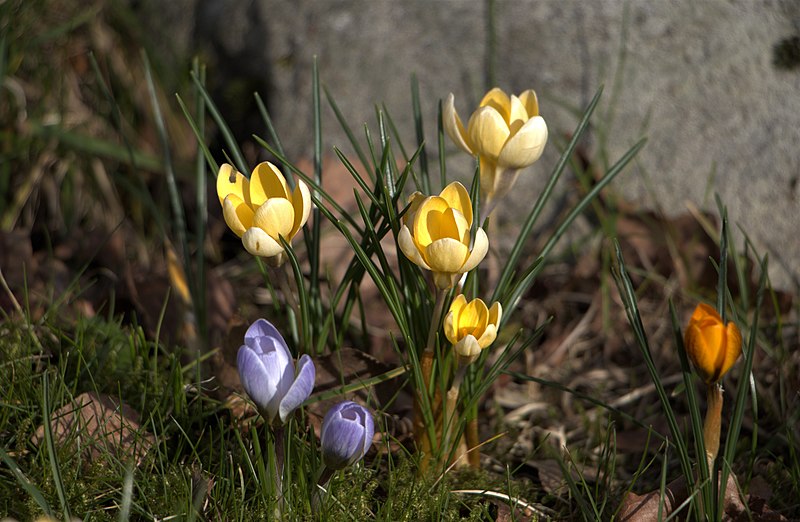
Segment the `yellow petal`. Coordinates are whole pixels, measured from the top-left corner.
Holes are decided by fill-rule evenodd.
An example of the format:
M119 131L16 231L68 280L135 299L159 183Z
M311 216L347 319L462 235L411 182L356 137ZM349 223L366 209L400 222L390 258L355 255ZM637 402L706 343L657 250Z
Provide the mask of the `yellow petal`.
M254 226L264 230L267 234L277 241L281 234L289 242L292 238L291 233L294 221L294 209L290 201L280 198L273 198L268 200L256 210L253 220Z
M434 241L439 239L448 238L455 239L466 245L469 245L469 225L464 217L459 211L452 208L447 208L443 213L439 215L441 217L437 220L438 228L435 230L436 234L431 233L431 237Z
M283 249L280 243L271 237L263 230L257 227L251 227L246 231L242 237L243 244L246 250L253 255L270 258L283 254Z
M294 220L290 234L293 237L306 223L310 214L312 204L310 192L307 185L302 180L298 179L295 189L292 195L292 204L294 211Z
M470 227L473 219L472 208L472 204L471 199L467 190L460 182L452 182L443 189L439 196L445 200L449 206L460 211L465 218Z
M234 194L229 194L223 201L223 215L226 223L234 233L241 237L247 229L251 227L253 223L254 212L241 198Z
M288 200L290 196L287 184L283 176L276 166L269 162L263 162L256 166L251 176L250 183L250 196L252 206L256 207L263 204L268 198L280 198Z
M524 105L529 118L539 115L539 109L538 100L535 91L531 89L529 89L520 94L519 98L523 105Z
M458 334L456 322L456 314L451 310L445 317L443 325L443 329L446 337L451 344L456 344L458 341Z
M493 108L489 107L484 107L474 112L468 123L468 133L474 152L481 156L485 156L491 160L496 161L502 149L510 134L509 127L501 114Z
M517 96L512 95L510 98L510 116L508 122L510 127L516 122L520 122L520 126L528 121L529 117L525 106Z
M429 196L420 205L414 218L413 229L413 236L416 243L422 250L436 239L443 237L440 231L443 219L443 214L449 207L447 203L443 198L435 196Z
M455 314L456 320L461 312L461 311L467 303L466 297L462 294L459 294L452 302L449 310Z
M497 332L496 326L493 324L489 324L478 339L478 343L481 349L487 348L489 346L495 341Z
M479 104L479 108L488 107L494 108L501 116L505 122L509 122L510 108L510 100L507 94L499 88L495 87L486 93Z
M496 327L499 327L500 322L502 318L502 306L499 302L495 302L489 310L489 318L488 322Z
M403 216L403 224L413 223L413 220L421 204L425 200L425 196L419 191L416 191L409 196L409 204L408 208Z
M482 228L478 228L476 234L472 250L464 265L461 267L460 272L468 272L475 268L483 259L488 251L488 237Z
M404 224L398 235L398 244L401 250L406 256L410 260L417 265L424 269L429 270L432 268L425 262L412 237L409 228Z
M447 133L456 145L469 154L474 154L468 140L467 134L462 122L454 107L454 96L451 92L447 98L443 107L442 113L443 125Z
M512 135L505 144L498 158L498 165L509 168L518 169L531 165L540 158L544 149L548 135L548 130L544 119L539 116L536 116L523 125L516 134Z
M226 196L233 194L250 205L249 192L249 180L237 171L230 165L226 163L220 167L217 178L216 187L219 200L221 205Z
M455 239L449 238L443 238L435 241L428 245L423 256L432 270L451 274L462 272L461 268L464 264L469 254L469 250L467 246Z
M466 305L459 316L458 323L459 337L463 337L468 334L479 336L485 331L488 323L489 312L484 302L480 299L474 299Z

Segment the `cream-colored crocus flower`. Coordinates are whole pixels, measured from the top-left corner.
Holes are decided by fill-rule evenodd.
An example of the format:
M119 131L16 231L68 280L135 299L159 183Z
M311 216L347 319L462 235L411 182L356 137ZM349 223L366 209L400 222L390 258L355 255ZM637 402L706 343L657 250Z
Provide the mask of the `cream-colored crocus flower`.
M458 357L466 364L473 362L480 354L482 349L486 348L494 342L502 315L502 308L499 302L495 302L490 310L480 298L468 302L463 294L459 294L453 301L444 320L444 332L447 339L451 342Z
M457 146L480 160L481 187L484 202L491 208L490 201L503 195L511 189L520 170L536 162L542 155L548 136L547 124L539 114L538 101L534 90L526 90L518 96L509 96L499 88L492 88L482 99L477 110L472 114L465 128L454 106L454 94L449 94L443 109L443 123L446 131Z
M416 195L409 210L412 214L401 229L398 238L399 245L404 254L413 262L424 269L432 271L437 288L444 289L452 287L459 275L472 270L485 256L488 250L488 239L483 229L478 228L473 242L470 234L473 218L472 203L466 188L458 182L452 182L437 196L430 196L423 199Z
M223 208L224 219L230 228L240 237L246 250L251 254L264 257L271 266L279 266L285 259L285 252L279 241L281 235L289 243L308 220L311 208L311 199L309 189L303 181L298 179L294 192L290 191L285 179L277 167L269 162L263 162L255 167L249 180L229 164L222 164L217 179L217 193Z

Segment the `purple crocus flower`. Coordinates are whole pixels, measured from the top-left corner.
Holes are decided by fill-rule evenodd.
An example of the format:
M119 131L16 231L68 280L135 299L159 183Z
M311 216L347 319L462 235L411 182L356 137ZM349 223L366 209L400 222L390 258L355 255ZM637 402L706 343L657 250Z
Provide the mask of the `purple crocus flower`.
M328 411L323 420L320 440L324 464L330 469L341 469L353 464L362 458L372 443L374 431L374 425L371 413L364 407L352 401L346 401L336 405Z
M245 334L244 345L240 347L237 357L237 365L241 382L246 392L257 406L261 414L272 424L277 416L281 425L285 423L290 413L303 403L311 393L315 380L315 367L309 355L304 355L298 360L297 371L284 339L274 326L265 319L259 319L250 326Z

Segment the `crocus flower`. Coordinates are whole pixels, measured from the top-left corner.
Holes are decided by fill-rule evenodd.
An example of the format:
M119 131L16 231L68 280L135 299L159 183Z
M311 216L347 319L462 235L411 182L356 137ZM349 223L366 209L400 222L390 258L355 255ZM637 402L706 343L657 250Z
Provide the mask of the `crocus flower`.
M323 419L320 439L323 461L326 467L332 470L341 469L353 464L362 458L372 443L374 432L374 425L371 413L364 407L352 401L346 401L336 405L329 410Z
M706 304L702 303L696 307L691 317L684 336L684 343L687 354L702 379L709 385L718 382L737 360L741 353L742 338L739 330L735 323L729 321L726 326L716 309Z
M443 109L443 123L446 131L458 147L480 159L481 188L486 202L507 193L514 183L520 169L531 165L539 159L544 149L548 135L547 125L539 113L537 96L533 90L526 90L518 96L509 96L499 88L492 88L482 99L477 110L472 114L465 128L455 109L453 93L449 94Z
M486 348L494 342L502 315L502 305L495 301L490 310L480 298L468 302L463 294L459 294L453 301L444 320L444 334L452 344L457 355L466 363L473 362L480 354L482 349Z
M485 256L488 250L488 239L483 229L478 227L473 243L470 232L473 219L471 198L463 185L457 182L452 182L437 196L429 196L419 201L420 197L413 199L409 212L413 213L400 230L398 244L405 255L418 266L433 272L434 282L438 288L445 289L453 286L458 276L473 269Z
M308 220L311 208L311 199L309 189L303 181L298 179L294 191L290 192L286 181L278 168L267 161L256 166L249 180L227 163L220 167L217 179L217 191L226 223L242 240L244 247L249 253L266 258L267 262L274 266L279 266L285 259L285 254L279 239L281 235L289 243Z
M274 326L265 319L259 319L250 326L245 334L244 345L240 347L237 357L238 372L244 389L270 424L274 422L281 425L285 423L290 413L303 403L311 393L315 380L315 367L309 355L303 355L299 360L296 369L284 339Z

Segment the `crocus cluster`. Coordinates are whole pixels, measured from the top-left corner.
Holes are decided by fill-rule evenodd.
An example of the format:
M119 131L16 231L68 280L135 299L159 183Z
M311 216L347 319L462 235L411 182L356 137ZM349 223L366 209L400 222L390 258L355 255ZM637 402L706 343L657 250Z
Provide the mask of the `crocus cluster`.
M311 197L308 187L302 180L298 180L294 191L290 191L285 179L279 169L270 162L263 162L255 167L249 180L229 164L222 164L217 177L217 193L223 208L224 219L233 232L242 238L243 245L248 252L254 255L263 257L271 266L280 266L285 259L284 249L279 240L281 236L289 243L308 220L311 208Z
M290 414L308 398L314 386L315 376L315 367L309 355L302 355L295 366L286 342L278 330L266 319L258 319L248 328L237 356L238 371L242 385L248 395L271 426L279 427L286 423ZM324 462L327 467L334 470L344 468L362 459L372 442L374 431L374 425L371 413L361 405L346 400L330 409L323 420L321 436L321 445Z

